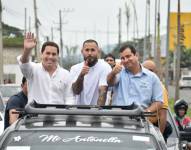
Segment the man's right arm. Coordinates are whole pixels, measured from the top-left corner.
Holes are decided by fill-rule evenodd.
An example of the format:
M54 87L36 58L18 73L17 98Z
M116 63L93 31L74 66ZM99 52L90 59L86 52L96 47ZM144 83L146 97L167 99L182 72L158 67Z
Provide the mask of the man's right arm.
M89 71L90 68L89 67L87 64L87 62L84 62L84 65L82 69L80 74L77 79L72 85L72 89L74 94L79 95L83 89L83 85L84 77Z
M108 74L107 78L107 82L109 86L114 86L116 82L116 76L122 69L122 65L120 64L116 64L112 71Z
M109 86L113 86L115 84L116 76L113 72L112 70L108 75L107 78L107 82Z
M73 93L77 95L80 94L83 89L83 86L84 76L80 74L77 79L76 82L73 83L72 86Z

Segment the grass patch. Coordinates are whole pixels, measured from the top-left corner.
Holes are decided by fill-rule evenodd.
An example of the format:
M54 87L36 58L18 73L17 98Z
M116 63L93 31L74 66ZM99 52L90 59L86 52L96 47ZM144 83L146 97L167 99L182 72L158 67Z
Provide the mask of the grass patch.
M3 38L3 46L6 47L23 47L23 39L24 41L23 37L18 37L14 38Z
M172 98L173 99L169 99L169 108L170 108L172 113L174 114L174 99ZM188 108L187 115L187 116L191 117L191 108Z

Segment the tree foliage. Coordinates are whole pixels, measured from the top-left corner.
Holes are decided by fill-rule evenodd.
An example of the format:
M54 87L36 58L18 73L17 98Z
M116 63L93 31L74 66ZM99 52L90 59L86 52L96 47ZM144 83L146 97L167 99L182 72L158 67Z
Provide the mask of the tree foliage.
M187 49L182 49L181 54L181 60L180 65L182 68L187 67L187 68L191 68L191 48Z
M181 49L180 67L183 68L191 68L191 48L187 49L186 50L183 46ZM169 60L170 64L173 63L173 59L175 52L170 51L169 56Z

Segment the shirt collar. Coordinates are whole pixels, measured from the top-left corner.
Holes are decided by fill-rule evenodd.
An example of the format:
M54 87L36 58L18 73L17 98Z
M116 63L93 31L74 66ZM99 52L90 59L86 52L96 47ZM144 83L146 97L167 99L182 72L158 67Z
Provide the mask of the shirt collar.
M60 68L59 64L57 64L57 68L56 69L52 75L53 76L57 73ZM46 71L42 63L42 61L40 64L42 68L46 73L47 71L47 69Z
M148 69L147 69L141 65L142 71L142 73L146 75L150 73L149 72Z
M145 68L140 64L141 70L140 72L135 75L134 75L126 68L125 71L128 73L133 75L133 76L138 76L147 75L148 74L148 70Z

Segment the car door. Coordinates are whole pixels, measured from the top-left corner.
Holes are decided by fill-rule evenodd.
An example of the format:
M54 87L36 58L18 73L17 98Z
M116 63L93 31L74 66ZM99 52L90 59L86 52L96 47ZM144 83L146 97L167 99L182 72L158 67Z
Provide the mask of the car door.
M180 144L179 139L179 132L177 126L176 126L174 118L172 114L168 108L167 119L170 124L171 124L173 131L172 129L172 133L169 137L167 141L167 146L168 150L179 150L179 142Z

